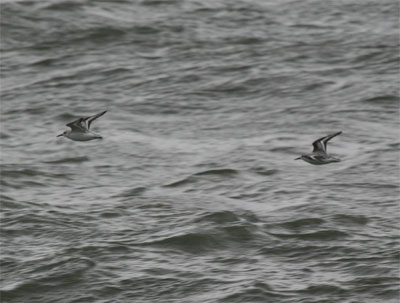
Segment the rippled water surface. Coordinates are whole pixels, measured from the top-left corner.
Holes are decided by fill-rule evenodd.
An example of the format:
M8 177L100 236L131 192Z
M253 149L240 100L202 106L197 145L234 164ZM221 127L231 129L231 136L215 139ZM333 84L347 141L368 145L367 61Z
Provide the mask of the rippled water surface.
M399 3L393 0L372 1L366 0L327 1L230 0L68 1L5 1L1 3L1 291L1 302L164 302L206 303L281 302L399 302L399 283ZM68 128L64 125L82 115L90 115L103 110L109 111L93 124L93 130L103 136L103 140L77 142L55 136ZM312 150L312 140L340 130L344 133L329 142L329 151L343 162L322 166L315 166L293 159Z

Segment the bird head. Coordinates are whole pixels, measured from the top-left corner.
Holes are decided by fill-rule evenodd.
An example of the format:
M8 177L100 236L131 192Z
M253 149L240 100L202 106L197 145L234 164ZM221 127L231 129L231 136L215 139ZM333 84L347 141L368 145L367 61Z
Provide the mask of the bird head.
M56 136L57 137L65 136L67 133L67 131L64 131L64 132Z

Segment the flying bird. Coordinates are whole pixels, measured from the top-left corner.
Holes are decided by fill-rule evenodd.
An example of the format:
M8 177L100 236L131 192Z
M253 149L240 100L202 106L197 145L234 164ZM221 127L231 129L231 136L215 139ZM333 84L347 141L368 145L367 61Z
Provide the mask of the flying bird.
M86 117L82 117L65 125L71 128L65 131L61 134L56 137L59 137L63 136L75 141L89 141L95 139L102 139L101 136L90 131L90 127L92 122L106 113L106 111L90 116Z
M334 137L342 133L342 131L320 138L313 142L313 152L308 154L302 155L301 157L294 159L297 160L301 159L311 164L318 165L322 165L331 163L336 162L340 162L341 160L332 156L330 156L327 152L327 145L328 141L332 139Z

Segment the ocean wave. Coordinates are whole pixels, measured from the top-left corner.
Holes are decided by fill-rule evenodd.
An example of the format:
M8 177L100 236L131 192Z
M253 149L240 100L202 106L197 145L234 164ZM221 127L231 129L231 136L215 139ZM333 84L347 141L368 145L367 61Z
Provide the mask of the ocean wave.
M206 252L212 250L217 250L224 249L235 246L240 246L246 243L250 243L253 241L258 241L257 235L258 226L232 213L226 212L221 212L212 214L204 214L199 218L195 218L193 222L198 226L195 230L179 232L169 236L159 236L155 235L155 239L147 240L142 244L166 247L181 250L185 252Z
M119 194L114 196L115 197L131 198L132 197L140 196L148 189L145 187L137 187L127 190L125 190Z
M399 95L378 95L373 97L372 97L362 100L363 102L377 104L383 104L387 103L389 104L393 104L397 106L400 100L400 99Z
M368 224L370 220L369 218L363 215L359 215L343 214L337 214L333 216L332 220L337 222L343 225L343 224L350 225L348 224L364 225Z
M62 159L46 161L43 161L44 163L55 164L74 163L80 163L85 162L90 160L91 159L87 156L79 156L77 157L67 157Z
M200 172L194 174L195 176L210 175L227 176L231 176L235 175L239 173L237 170L233 169L212 169L208 170Z
M336 230L321 230L319 231L312 232L306 233L276 233L268 232L268 234L277 238L284 239L295 239L308 241L329 241L342 239L350 237L350 234L347 233L342 231Z
M199 181L207 181L214 182L219 180L222 181L226 179L234 178L235 176L239 174L239 171L238 171L234 169L209 169L211 170L207 170L195 173L183 179L164 185L164 187L179 187L190 184L195 183Z
M270 228L283 228L293 230L297 230L303 228L315 228L324 224L326 221L321 218L304 218L300 219L297 219L284 222L272 223L264 225Z
M256 173L262 176L269 176L274 175L279 173L279 170L277 169L269 169L265 167L254 167L256 168L252 168L251 171ZM282 150L278 151L281 152L282 152Z
M245 283L247 284L237 286L233 293L222 298L217 302L232 302L236 302L240 303L245 302L266 302L264 303L284 302L280 300L287 300L292 297L294 297L294 295L276 290L270 285L265 282L255 281L256 282Z
M2 168L1 171L2 177L9 178L14 178L35 177L46 177L55 178L70 179L70 175L69 174L61 173L54 173L40 170L31 168L10 169L6 169Z
M303 289L296 291L298 292L307 294L315 296L318 295L322 295L325 297L331 295L343 295L349 292L350 291L342 287L336 286L338 285L322 284L314 284L316 285L311 285Z
M233 212L229 211L221 211L219 212L213 212L202 214L202 216L197 219L196 218L196 222L211 222L219 224L235 222L239 222L240 221L240 217Z
M78 280L87 271L95 265L95 263L88 259L80 257L68 257L60 261L56 261L45 265L36 266L28 272L25 272L21 278L22 281L10 281L0 290L0 294L3 300L15 300L24 298L25 299L34 298L36 294L41 294L51 289L55 289L67 284L68 284L71 279Z
M44 3L42 9L65 12L66 11L74 11L82 9L85 5L84 1L75 1L77 0L72 1L64 0L66 1L61 1L50 3L51 4Z
M161 247L172 249L175 249L186 252L191 253L204 253L211 250L227 248L226 247L221 239L217 234L197 232L192 232L190 233L180 234L148 242L142 244Z

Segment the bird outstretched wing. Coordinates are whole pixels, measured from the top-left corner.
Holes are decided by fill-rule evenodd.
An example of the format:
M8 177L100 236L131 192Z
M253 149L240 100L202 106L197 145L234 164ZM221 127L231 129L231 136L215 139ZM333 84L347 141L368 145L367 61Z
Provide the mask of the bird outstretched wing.
M92 123L92 122L106 113L106 111L102 111L104 112L101 112L92 116L81 118L83 119L82 123L85 123L86 128L89 130Z
M339 131L339 132L332 134L326 136L318 139L312 143L313 147L314 147L313 152L322 152L327 153L327 142L333 138L334 137L342 133L342 131Z
M91 124L93 121L106 113L106 111L103 111L103 112L93 115L94 116L83 117L76 120L67 124L65 124L73 130L84 131L89 131Z

